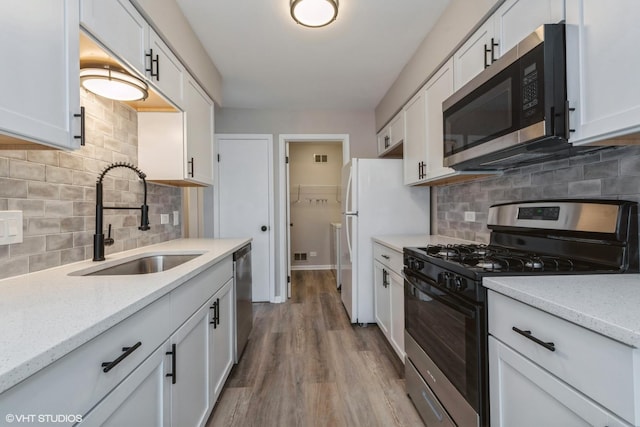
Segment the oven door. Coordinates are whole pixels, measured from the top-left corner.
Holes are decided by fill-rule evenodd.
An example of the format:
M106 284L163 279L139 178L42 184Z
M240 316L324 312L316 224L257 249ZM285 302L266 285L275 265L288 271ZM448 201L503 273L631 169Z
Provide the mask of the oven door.
M482 420L484 411L481 398L484 393L482 386L485 375L485 331L485 322L482 305L475 305L460 298L455 294L422 277L418 277L405 270L405 328L408 335L426 355L429 363L433 363ZM431 375L430 370L421 374L426 377ZM411 358L409 347L407 345L407 356ZM438 394L437 386L434 380L434 391Z

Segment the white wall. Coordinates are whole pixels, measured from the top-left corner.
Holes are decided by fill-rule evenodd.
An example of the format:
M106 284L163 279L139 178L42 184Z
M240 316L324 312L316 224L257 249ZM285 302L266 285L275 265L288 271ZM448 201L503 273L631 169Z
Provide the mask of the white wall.
M451 0L450 4L408 62L376 108L375 113L376 130L380 130L402 107L439 67L443 63L447 60L464 40L479 24L484 18L495 10L504 0Z

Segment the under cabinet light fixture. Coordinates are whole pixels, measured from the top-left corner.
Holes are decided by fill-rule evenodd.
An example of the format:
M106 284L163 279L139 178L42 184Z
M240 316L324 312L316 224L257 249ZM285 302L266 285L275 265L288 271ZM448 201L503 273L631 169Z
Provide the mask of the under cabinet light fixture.
M110 99L122 101L132 101L143 100L148 97L148 86L145 82L123 70L114 67L110 65L93 65L81 68L80 73L80 79L82 87L95 94Z
M307 27L316 28L325 26L336 20L338 12L338 6L339 0L290 0L290 10L292 18L298 23Z

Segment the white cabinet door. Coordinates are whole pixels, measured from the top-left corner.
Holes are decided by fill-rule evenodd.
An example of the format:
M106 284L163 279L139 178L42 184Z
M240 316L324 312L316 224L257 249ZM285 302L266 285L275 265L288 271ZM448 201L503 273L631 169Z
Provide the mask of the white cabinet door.
M184 166L186 180L206 185L213 185L214 177L213 149L214 137L214 103L190 75L186 75L184 89L184 96L186 131L186 154Z
M580 393L499 341L490 335L489 341L491 427L509 427L513 426L524 427L555 426L570 427L605 426L629 426Z
M87 414L82 418L82 426L108 426L118 427L128 425L134 426L165 427L170 426L171 380L165 375L171 371L171 355L165 355L170 350L168 342L161 346L103 400Z
M419 183L426 177L426 125L425 96L423 88L404 106L405 122L404 163L404 185Z
M508 0L493 14L495 33L494 41L499 44L496 57L501 56L512 48L541 25L547 23L558 23L564 19L564 0Z
M442 102L452 94L454 89L453 78L453 60L449 59L427 83L425 92L426 104L427 136L427 172L429 179L433 178L454 172L452 168L444 167L443 162L443 121Z
M404 119L404 115L402 111L394 117L390 123L389 128L390 132L391 146L395 146L399 144L403 143L404 139L405 132L404 125L405 127Z
M393 347L400 358L404 363L405 357L404 334L405 325L404 324L404 280L400 275L393 271L391 271L389 275L390 303L391 312L390 323L390 340Z
M81 24L94 37L128 65L144 76L146 67L145 52L148 37L149 26L143 17L133 6L129 0L81 0Z
M73 114L80 114L79 85L79 35L78 31L79 9L78 0L55 0L38 2L18 0L5 0L0 3L0 39L2 43L2 59L4 66L0 67L0 144L10 144L31 141L58 148L69 149L78 148L80 143L73 135L80 135L80 119Z
M210 373L210 393L211 405L213 405L220 394L233 365L234 357L234 331L233 327L235 314L235 300L233 292L233 280L230 280L212 297L210 307L215 305L213 311L215 320L213 324L210 324Z
M491 64L492 60L491 41L494 36L494 21L490 17L453 55L455 70L454 80L455 84L455 90L459 89ZM494 57L496 60L496 51L494 45Z
M194 427L203 425L207 418L210 411L209 384L209 326L211 310L208 304L204 305L180 327L170 339L172 356L171 381L171 425L176 426Z
M185 68L182 64L169 48L154 30L149 29L148 54L146 68L146 75L153 85L157 87L167 98L179 107L183 106L183 92Z
M596 0L566 0L567 26L567 72L569 104L577 109L571 114L571 126L575 131L569 140L574 143L587 143L640 131L640 86L637 78L640 74L640 57L637 44L640 39L640 27L637 22L640 11L640 2L633 0L621 0L616 2L615 6Z
M374 316L379 327L388 340L390 336L391 306L390 303L389 272L379 261L374 260L374 291L375 311Z

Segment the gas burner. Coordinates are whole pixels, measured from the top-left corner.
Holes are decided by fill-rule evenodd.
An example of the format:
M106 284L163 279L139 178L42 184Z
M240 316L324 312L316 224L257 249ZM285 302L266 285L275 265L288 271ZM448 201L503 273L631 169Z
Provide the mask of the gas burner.
M501 271L503 267L503 265L500 261L491 259L480 259L474 267L478 268L482 269L486 271Z
M529 260L525 261L524 267L530 271L534 271L543 270L544 264L540 259L536 258L532 258Z
M460 254L454 249L449 247L443 247L437 252L437 256L444 258L456 257Z

